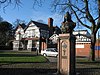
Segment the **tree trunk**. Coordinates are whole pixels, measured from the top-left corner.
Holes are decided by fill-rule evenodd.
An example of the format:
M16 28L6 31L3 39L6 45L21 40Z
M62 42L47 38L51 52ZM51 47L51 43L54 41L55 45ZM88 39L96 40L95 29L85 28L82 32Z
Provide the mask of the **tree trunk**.
M95 49L96 37L96 33L92 33L91 35L91 39L90 52L90 56L89 57L90 61L95 61Z

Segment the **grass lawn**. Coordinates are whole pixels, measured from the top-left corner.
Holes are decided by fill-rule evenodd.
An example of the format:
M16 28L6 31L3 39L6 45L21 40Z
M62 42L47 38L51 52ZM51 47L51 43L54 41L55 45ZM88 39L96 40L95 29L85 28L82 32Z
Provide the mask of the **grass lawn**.
M46 62L48 60L43 56L38 55L38 56L33 54L30 52L31 53L27 52L0 52L0 63L20 63L24 62L22 63L28 62L32 62L30 63L35 62Z
M36 52L31 52L19 51L0 51L0 54L34 54Z
M33 56L29 57L15 57L11 56L13 57L0 57L0 63L12 63L16 62L14 63L19 62L46 62L47 60L45 57L41 56L35 56L31 57Z
M95 61L91 61L87 58L76 58L76 62L79 63L100 63L100 59L96 59Z
M88 58L76 58L76 67L79 68L100 68L100 59L96 59L95 61L89 61Z

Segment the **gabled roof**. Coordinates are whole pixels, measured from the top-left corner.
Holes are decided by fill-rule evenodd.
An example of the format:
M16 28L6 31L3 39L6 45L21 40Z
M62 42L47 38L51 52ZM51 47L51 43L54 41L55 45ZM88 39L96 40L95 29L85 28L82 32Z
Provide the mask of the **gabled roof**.
M45 24L34 21L31 20L28 24L24 31L26 31L26 30L29 26L32 22L33 23L39 28L44 30L48 30L49 28L47 24Z
M20 24L16 26L18 27L15 28L15 32L17 30L20 25L23 29L27 26L24 24Z

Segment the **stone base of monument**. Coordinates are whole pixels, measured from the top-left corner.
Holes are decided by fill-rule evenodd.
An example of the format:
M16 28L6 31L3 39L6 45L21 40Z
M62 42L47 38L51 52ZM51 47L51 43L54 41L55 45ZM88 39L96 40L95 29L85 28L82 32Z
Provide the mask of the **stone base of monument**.
M58 57L58 62L57 66L58 70L58 73L62 75L76 75L75 70L75 39L74 35L70 34L71 33L67 33L65 34L60 34L59 36L58 49L59 54Z

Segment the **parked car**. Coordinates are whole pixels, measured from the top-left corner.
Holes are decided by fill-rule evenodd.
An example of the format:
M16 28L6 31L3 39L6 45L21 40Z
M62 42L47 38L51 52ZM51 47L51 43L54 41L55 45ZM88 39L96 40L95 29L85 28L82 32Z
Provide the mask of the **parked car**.
M58 52L56 48L48 48L43 51L42 49L41 54L41 55L46 56L56 56L57 57L58 56Z

